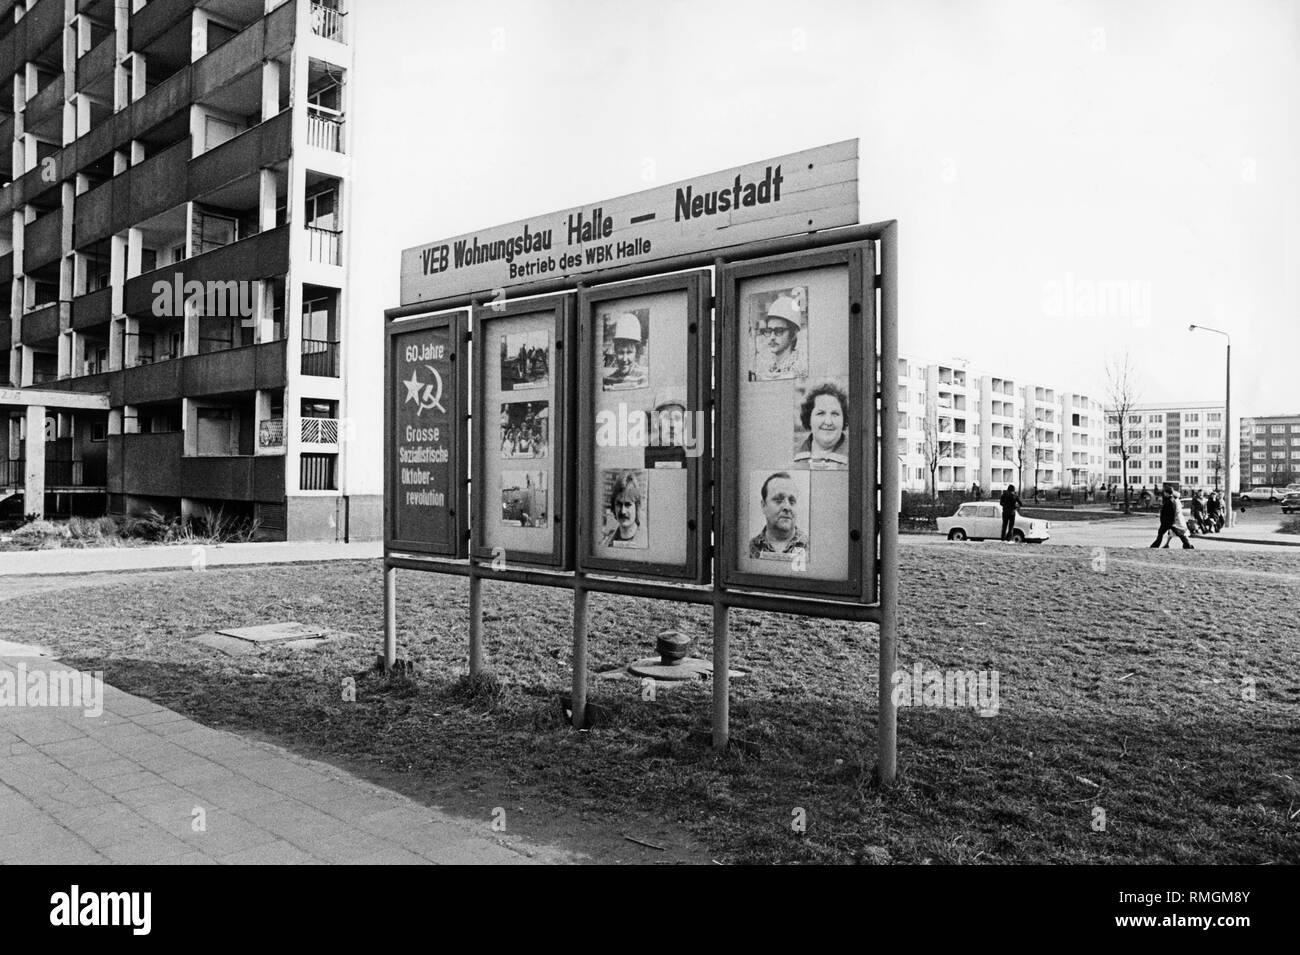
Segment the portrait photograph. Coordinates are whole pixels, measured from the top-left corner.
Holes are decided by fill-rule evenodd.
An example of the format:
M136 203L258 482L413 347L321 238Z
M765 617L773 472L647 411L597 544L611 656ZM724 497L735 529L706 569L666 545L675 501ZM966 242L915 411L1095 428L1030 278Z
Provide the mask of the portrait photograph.
M744 309L750 381L762 381L803 378L807 376L808 336L808 291L806 286L795 286L771 292L754 293L747 298Z
M514 527L548 529L548 505L547 472L539 471L503 471L501 477L502 524Z
M643 388L649 384L648 356L650 317L649 307L629 310L614 309L601 313L602 340L600 373L603 391L619 391Z
M687 402L684 392L670 391L656 392L653 408L648 416L648 441L645 453L645 461L648 468L684 468L688 449L697 449L701 438L699 431L701 427L687 409Z
M515 391L546 388L549 384L550 360L550 334L546 329L527 332L506 334L501 339L501 391Z
M500 454L503 459L534 458L545 458L549 452L549 401L520 401L500 404L501 445Z
M810 548L810 502L809 498L810 476L808 471L770 469L751 472L748 484L750 499L750 534L747 554L751 558L791 562L799 559L806 566Z
M645 549L649 548L648 491L647 472L643 469L607 469L601 472L602 516L599 544L603 547Z
M851 413L847 390L848 382L846 378L835 378L796 384L794 391L793 452L793 467L800 469L821 470L847 470L849 466L849 434L851 427Z

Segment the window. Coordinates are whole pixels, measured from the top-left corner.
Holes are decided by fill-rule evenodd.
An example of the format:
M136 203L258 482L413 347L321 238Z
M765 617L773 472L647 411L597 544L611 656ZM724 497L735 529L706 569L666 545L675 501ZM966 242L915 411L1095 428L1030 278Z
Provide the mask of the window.
M1221 437L1222 429L1207 429L1207 438L1217 438Z
M1183 448L1184 453L1199 453L1199 445L1187 445Z
M234 218L195 211L199 221L199 246L196 250L196 256L237 241L238 236L238 223Z
M1222 420L1222 413L1216 412L1209 412L1206 416L1207 422L1218 422Z
M102 442L106 441L107 433L107 422L92 422L90 429L90 440L93 442Z
M1160 445L1152 445L1148 447L1148 454L1159 454L1163 452L1164 448Z
M1194 459L1190 460L1183 461L1183 468L1189 470L1199 470L1200 465L1198 460Z
M1193 412L1189 412L1184 415L1183 420L1187 422L1199 422L1199 417L1198 413Z
M206 117L205 130L205 151L211 150L236 137L242 130L237 124L211 115Z
M310 227L333 231L337 229L336 220L336 190L331 187L307 196L305 208L306 223Z
M1164 418L1163 414L1150 414L1147 419L1149 423L1163 423Z

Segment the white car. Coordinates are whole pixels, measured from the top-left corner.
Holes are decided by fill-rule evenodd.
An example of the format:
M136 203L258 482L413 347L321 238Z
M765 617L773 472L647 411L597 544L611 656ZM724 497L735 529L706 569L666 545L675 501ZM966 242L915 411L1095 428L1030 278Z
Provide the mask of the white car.
M1238 495L1238 501L1242 503L1270 503L1282 500L1285 494L1272 486L1257 486L1248 491L1243 492Z
M996 503L968 502L962 504L952 516L937 519L938 530L952 540L981 539L1001 539L1002 518L1000 505ZM1012 533L1013 542L1042 542L1049 538L1050 522L1026 518L1018 515Z

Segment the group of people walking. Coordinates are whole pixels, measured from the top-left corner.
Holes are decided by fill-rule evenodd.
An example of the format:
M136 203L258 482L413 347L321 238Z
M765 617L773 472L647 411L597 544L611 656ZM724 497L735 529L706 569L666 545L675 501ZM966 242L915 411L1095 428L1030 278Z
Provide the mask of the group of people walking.
M1203 489L1192 495L1190 505L1191 515L1190 526L1183 516L1181 503L1172 486L1166 485L1163 490L1158 533L1150 548L1167 547L1174 537L1180 539L1184 549L1194 549L1188 538L1188 532L1203 535L1220 531L1224 525L1226 517L1223 499L1218 491L1208 492Z

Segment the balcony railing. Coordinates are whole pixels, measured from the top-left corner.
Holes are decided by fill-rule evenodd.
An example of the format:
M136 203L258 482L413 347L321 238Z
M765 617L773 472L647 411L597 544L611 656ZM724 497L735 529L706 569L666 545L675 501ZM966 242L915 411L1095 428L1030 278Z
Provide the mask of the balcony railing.
M326 444L333 445L338 443L339 429L339 423L337 419L329 418L314 418L310 417L301 419L301 442L305 444Z
M335 468L337 456L333 454L302 454L300 458L300 490L336 490L335 473Z
M322 377L339 377L339 343L334 341L302 339L302 355L301 374Z
M340 42L344 42L344 18L346 14L342 11L328 7L320 3L313 2L311 9L312 31L315 35Z
M307 141L310 146L337 152L343 152L342 143L343 121L334 116L309 108L307 120Z
M270 450L283 449L285 445L284 438L284 422L282 418L274 418L261 421L259 429L259 450Z
M309 238L309 257L313 261L334 265L341 265L341 231L330 230L311 226L306 226Z
M81 487L87 486L85 461L47 460L45 463L44 484L46 488ZM22 488L26 480L26 459L17 459L0 462L0 487ZM92 480L92 486L100 486L104 484L105 478L103 465L93 469L89 476Z

